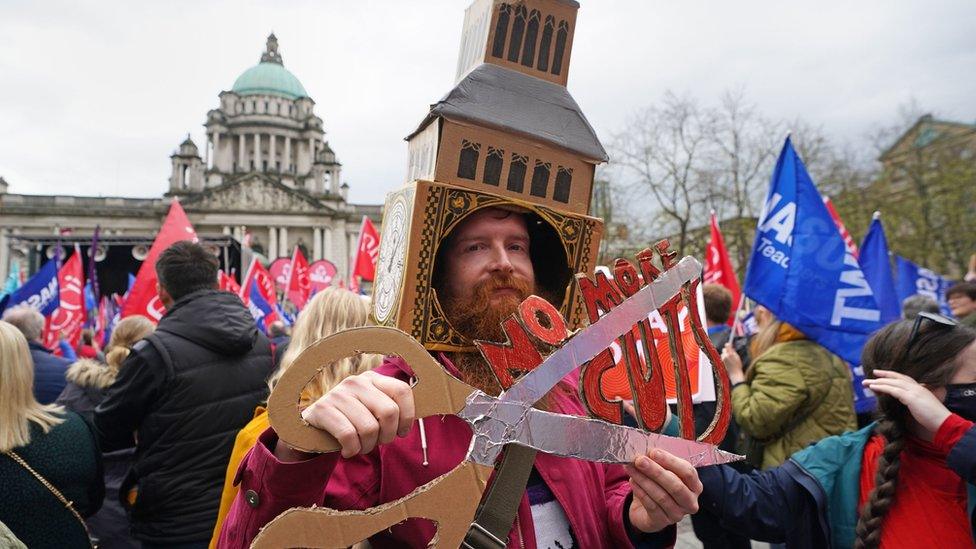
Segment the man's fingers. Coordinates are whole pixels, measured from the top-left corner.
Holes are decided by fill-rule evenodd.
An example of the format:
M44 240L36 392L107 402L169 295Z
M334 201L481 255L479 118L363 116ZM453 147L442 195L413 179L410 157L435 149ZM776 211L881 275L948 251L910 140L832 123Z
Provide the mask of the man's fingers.
M355 428L361 447L357 453L367 454L374 449L378 440L380 427L376 418L366 405L353 393L341 393L334 395L333 401L336 407L349 421Z
M637 483L632 480L630 483L634 496L645 510L651 521L655 523L668 522L672 522L670 518L667 514Z
M703 490L703 486L698 476L697 471L689 462L665 451L657 450L651 453L651 458L665 469L672 472L682 481L684 485L696 495L700 494Z
M657 463L646 457L642 456L635 461L636 467L636 474L631 477L665 512L671 519L680 520L684 515L698 511L697 496L672 472L664 469Z
M343 457L348 458L358 454L361 449L360 439L355 427L344 414L339 411L335 406L326 403L321 405L314 405L307 408L303 414L306 421L315 428L328 432L339 442Z
M398 414L396 419L397 423L394 431L400 436L404 436L409 433L415 418L415 407L413 395L411 388L407 383L387 376L378 375L374 375L369 378L373 385L391 399L397 407Z

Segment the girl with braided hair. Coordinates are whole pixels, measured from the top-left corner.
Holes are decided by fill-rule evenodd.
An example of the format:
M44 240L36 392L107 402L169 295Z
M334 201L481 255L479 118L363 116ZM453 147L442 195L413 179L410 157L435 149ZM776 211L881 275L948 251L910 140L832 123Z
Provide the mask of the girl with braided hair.
M868 379L863 384L878 396L878 420L860 431L829 437L792 455L782 466L745 475L726 465L698 469L704 490L700 498L701 509L716 515L726 527L732 527L754 539L785 544L789 547L841 547L897 549L915 547L976 548L976 374L976 331L939 315L923 313L913 321L894 322L876 333L863 349L862 360Z

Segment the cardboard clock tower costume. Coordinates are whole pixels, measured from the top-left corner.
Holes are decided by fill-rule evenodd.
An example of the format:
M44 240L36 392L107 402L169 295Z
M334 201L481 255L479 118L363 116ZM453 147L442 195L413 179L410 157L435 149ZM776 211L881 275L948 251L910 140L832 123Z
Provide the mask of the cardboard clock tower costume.
M477 0L467 9L455 88L434 105L427 116L407 139L409 151L407 184L387 196L374 289L372 317L376 324L398 328L410 334L429 351L475 351L473 343L453 328L444 313L435 288L437 255L446 237L467 216L486 207L505 207L530 212L531 250L540 288L550 296L573 330L585 323L586 313L573 280L574 272L593 272L603 228L602 221L588 216L595 166L609 159L594 131L566 88L578 3L571 0Z

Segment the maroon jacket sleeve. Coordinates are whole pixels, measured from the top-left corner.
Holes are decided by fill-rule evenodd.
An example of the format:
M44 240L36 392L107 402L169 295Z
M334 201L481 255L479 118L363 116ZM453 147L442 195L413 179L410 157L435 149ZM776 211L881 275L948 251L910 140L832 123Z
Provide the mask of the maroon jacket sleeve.
M339 452L320 455L306 461L286 463L279 461L274 455L272 450L278 442L277 434L270 428L259 437L258 442L242 461L235 480L240 487L238 495L231 507L221 531L218 546L222 548L248 548L260 529L284 511L293 507L306 507L323 502L325 487L339 460Z

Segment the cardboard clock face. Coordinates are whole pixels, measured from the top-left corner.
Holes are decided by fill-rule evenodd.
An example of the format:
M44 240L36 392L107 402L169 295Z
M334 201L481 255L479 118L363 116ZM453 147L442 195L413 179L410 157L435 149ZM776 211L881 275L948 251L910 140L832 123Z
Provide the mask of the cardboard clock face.
M385 323L396 309L402 289L402 282L404 271L411 212L408 206L408 196L404 193L400 193L393 200L389 207L388 213L384 216L379 255L377 263L377 284L374 291L373 312L378 323Z

